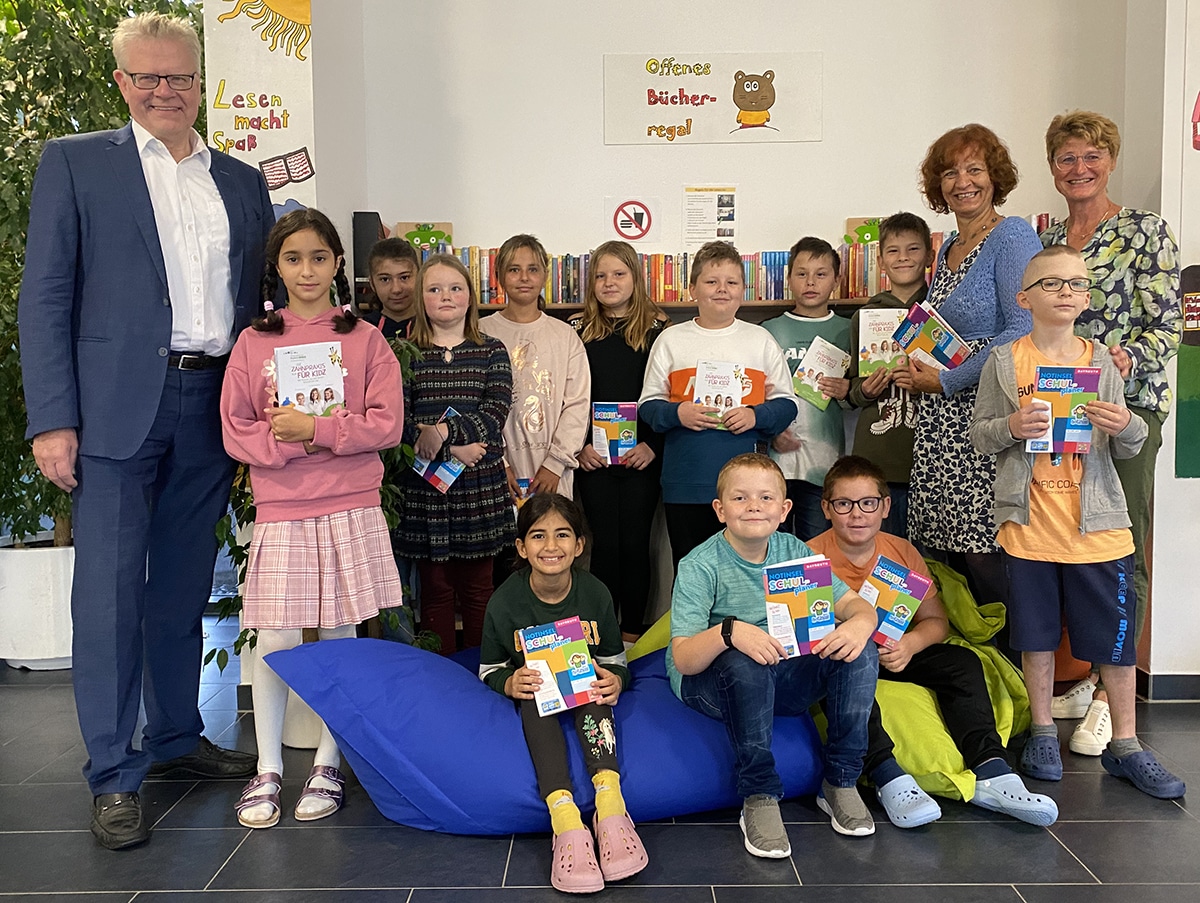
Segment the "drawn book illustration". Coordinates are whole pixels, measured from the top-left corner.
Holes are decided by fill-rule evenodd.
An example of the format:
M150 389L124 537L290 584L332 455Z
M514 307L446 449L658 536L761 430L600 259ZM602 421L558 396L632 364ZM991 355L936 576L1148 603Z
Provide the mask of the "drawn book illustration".
M342 408L344 403L344 391L342 357L342 346L340 340L280 347L274 351L278 405L291 406L305 413L321 416L329 416Z
M844 377L851 359L850 354L820 336L816 336L800 361L793 376L793 387L796 395L823 410L828 408L830 398L819 389L819 381L821 377L837 378Z
M293 151L261 161L259 167L269 190L276 190L288 184L305 181L315 174L311 158L306 146Z
M934 308L926 301L921 301L910 308L902 322L893 335L893 339L899 342L905 354L940 370L956 368L971 354L969 348Z
M877 609L878 625L873 638L878 645L888 648L893 648L911 624L917 608L930 592L932 581L928 578L880 554L873 568L858 593Z
M519 633L527 667L538 670L543 682L534 698L540 717L568 710L592 701L591 686L596 679L596 673L579 616L575 616L555 622L523 629Z
M709 412L707 416L719 420L726 410L741 406L744 392L750 382L742 365L733 362L702 360L697 363L693 391L693 400L695 404L719 408L714 412ZM727 429L722 424L721 429Z
M445 461L435 462L416 456L411 468L442 493L447 493L450 487L466 468L465 464L452 456L447 457ZM458 416L458 412L452 407L448 407L435 423L441 423L449 417Z
M904 309L887 308L883 309L864 309L859 312L858 375L863 378L880 369L892 370L906 361L906 355L900 343L893 337L908 314Z
M620 464L625 454L637 444L637 402L615 402L611 403L595 402L592 406L592 444L597 453L609 464Z
M788 657L811 653L813 645L833 631L835 625L831 567L827 558L819 555L789 561L762 568L766 600L768 632L782 644Z
M1031 403L1047 406L1051 417L1050 428L1043 437L1025 440L1026 452L1046 452L1058 454L1085 454L1091 451L1092 425L1085 412L1086 404L1097 399L1101 368L1089 367L1071 367L1037 366L1036 380Z

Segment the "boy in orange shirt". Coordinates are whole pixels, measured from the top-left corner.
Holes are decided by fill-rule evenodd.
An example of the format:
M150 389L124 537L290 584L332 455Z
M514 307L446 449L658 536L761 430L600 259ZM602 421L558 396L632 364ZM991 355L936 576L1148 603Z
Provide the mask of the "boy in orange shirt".
M929 688L936 694L946 728L977 780L972 803L1042 827L1055 823L1059 810L1051 798L1030 792L1008 764L1003 743L998 733L980 659L969 648L944 642L949 633L949 620L935 591L918 606L911 626L894 646L879 649L879 679L908 682ZM833 527L809 541L810 549L827 557L836 576L853 588L862 587L880 555L927 577L930 573L920 553L905 539L880 531L890 509L889 487L882 469L865 458L847 455L834 464L825 478L822 507ZM933 820L920 814L935 805L899 767L875 705L868 726L869 744L863 771L876 785L877 793L894 824L906 828ZM930 801L922 807L919 795Z
M1126 409L1123 381L1104 344L1075 336L1075 321L1089 303L1090 275L1081 254L1067 245L1054 245L1037 254L1027 266L1017 303L1032 313L1032 333L993 350L982 372L970 436L979 453L997 455L994 512L1010 581L1008 605L1012 648L1022 651L1022 667L1032 710L1032 735L1020 760L1023 773L1044 780L1062 779L1061 751L1051 712L1055 650L1060 642L1063 611L1073 656L1099 664L1111 711L1112 735L1100 758L1105 769L1151 796L1167 799L1183 797L1186 786L1137 741L1135 727L1135 647L1133 636L1138 601L1134 585L1134 547L1125 499L1112 459L1135 456L1145 440L1148 427ZM1085 455L1025 452L1024 440L1044 437L1050 425L1049 414L1033 397L1037 366L1100 368L1098 399L1087 404L1084 411L1092 426L1090 450Z

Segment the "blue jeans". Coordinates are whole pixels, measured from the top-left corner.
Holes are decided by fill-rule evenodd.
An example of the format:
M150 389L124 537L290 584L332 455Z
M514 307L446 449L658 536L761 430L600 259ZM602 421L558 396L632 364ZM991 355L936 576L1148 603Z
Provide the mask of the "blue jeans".
M891 500L890 513L884 520L882 524L882 531L907 539L908 535L907 527L909 487L907 483L899 483L889 482L888 487Z
M724 723L734 749L738 792L743 799L755 794L765 794L780 800L784 786L777 772L771 746L774 715L804 715L814 702L827 698L828 735L825 750L824 778L835 787L853 787L858 780L868 745L868 719L874 697L878 668L876 644L869 642L853 663L807 655L786 659L773 666L762 666L736 649L725 650L703 673L682 676L680 698L690 707Z

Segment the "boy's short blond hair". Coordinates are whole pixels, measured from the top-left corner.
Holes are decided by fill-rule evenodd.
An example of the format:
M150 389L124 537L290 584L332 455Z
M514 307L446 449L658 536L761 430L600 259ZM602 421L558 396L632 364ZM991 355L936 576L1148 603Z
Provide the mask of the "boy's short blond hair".
M728 262L742 268L743 262L740 254L736 247L729 242L713 241L703 245L692 258L689 279L689 287L695 287L701 272L706 265Z
M717 498L721 499L732 478L731 474L738 469L758 470L773 473L778 477L782 496L786 498L786 480L778 463L768 456L758 453L743 453L729 460L721 469L717 478L716 491Z
M1032 257L1023 272L1022 281L1022 286L1028 286L1031 281L1031 274L1040 268L1039 261L1043 262L1061 257L1067 257L1084 263L1084 269L1088 269L1083 254L1069 245L1061 244L1048 246Z

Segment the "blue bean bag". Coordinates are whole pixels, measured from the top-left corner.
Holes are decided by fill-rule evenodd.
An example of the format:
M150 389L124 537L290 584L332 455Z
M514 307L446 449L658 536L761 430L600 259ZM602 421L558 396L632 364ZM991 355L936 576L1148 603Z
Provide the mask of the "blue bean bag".
M268 655L266 662L326 721L350 766L380 811L391 820L415 828L458 834L496 835L550 830L547 808L539 795L519 716L513 702L492 691L465 665L404 644L368 639L345 639L316 642ZM690 710L671 693L661 649L630 663L634 681L616 705L617 749L624 798L635 822L741 805L734 782L733 754L722 723ZM820 739L810 717L776 718L773 748L787 796L816 793L821 777ZM584 810L592 805L593 791L570 717L559 717L566 733L576 800Z

